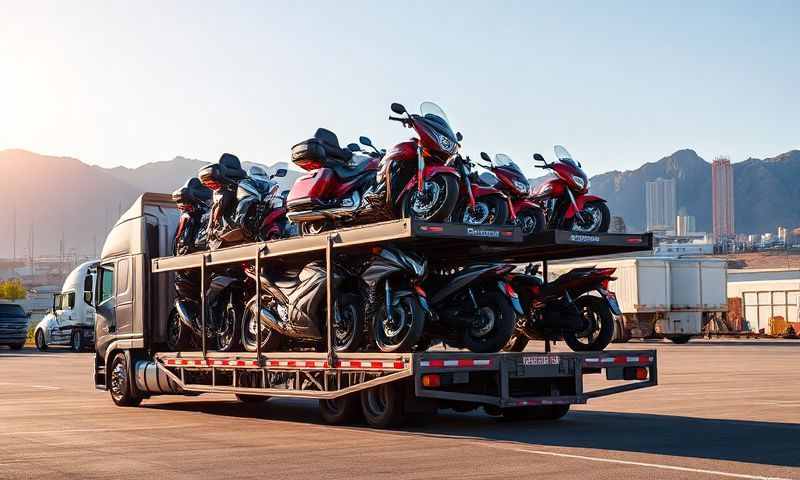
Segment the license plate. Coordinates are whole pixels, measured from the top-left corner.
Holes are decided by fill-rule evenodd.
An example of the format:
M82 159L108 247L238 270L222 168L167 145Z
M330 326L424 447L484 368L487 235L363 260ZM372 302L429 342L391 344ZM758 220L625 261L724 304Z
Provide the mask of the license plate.
M536 355L534 356L527 356L523 357L523 365L526 366L557 365L561 364L560 363L560 358L556 355Z
M617 300L616 295L612 292L608 292L604 295L612 311L616 315L621 315L622 313Z

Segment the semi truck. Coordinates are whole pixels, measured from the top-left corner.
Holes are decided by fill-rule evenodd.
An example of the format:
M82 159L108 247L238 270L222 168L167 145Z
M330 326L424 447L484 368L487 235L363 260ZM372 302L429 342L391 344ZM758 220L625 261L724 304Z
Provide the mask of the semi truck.
M94 281L96 274L97 261L89 261L78 266L67 276L60 292L53 294L52 307L34 329L34 337L36 348L42 352L52 346L69 346L74 352L79 352L94 344L94 327L95 313L92 298L94 290Z
M701 335L705 324L712 316L721 315L727 311L727 296L726 292L727 268L724 260L707 258L641 257L560 263L549 267L549 279L551 280L573 268L594 265L603 268L616 268L614 275L617 279L610 284L610 289L616 293L622 313L616 324L615 341L626 341L631 338L666 338L676 343L687 343L692 336Z
M116 222L103 246L94 296L96 315L96 346L93 375L96 388L109 391L112 400L119 406L135 406L156 395L234 394L241 402L260 402L272 397L317 399L323 419L330 423L345 423L361 419L377 429L398 424L414 413L430 413L447 408L464 411L482 408L487 415L544 420L561 418L573 404L586 403L589 399L657 385L657 356L654 350L571 352L534 351L518 353L479 354L455 350L406 353L336 352L331 347L333 289L332 274L337 253L365 253L377 246L390 244L414 250L440 262L456 265L471 261L517 262L647 250L652 249L652 235L618 234L580 235L565 231L546 231L525 242L518 228L422 222L404 219L340 229L324 233L242 245L172 257L169 248L179 217L170 196L146 192ZM168 316L174 299L172 282L176 271L199 270L202 304L210 272L253 261L257 272L263 263L278 260L285 264L302 264L313 259L325 261L328 278L326 299L327 351L262 351L261 330L257 329L256 352L211 352L202 334L200 345L190 351L166 350ZM603 380L597 388L584 388L588 375ZM200 308L201 329L206 330L206 308ZM256 282L256 300L261 298L260 285Z

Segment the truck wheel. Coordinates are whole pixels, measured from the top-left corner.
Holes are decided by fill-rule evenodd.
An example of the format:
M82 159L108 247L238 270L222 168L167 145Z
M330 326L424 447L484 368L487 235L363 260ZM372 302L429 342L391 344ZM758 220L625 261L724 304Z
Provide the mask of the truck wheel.
M387 428L401 424L405 420L404 403L404 396L402 391L395 383L388 383L361 392L361 402L362 410L365 419L370 426L378 428Z
M72 351L77 353L83 351L83 338L81 330L73 330L71 337L70 346Z
M567 414L570 408L570 404L560 404L556 405L548 405L504 408L502 411L503 418L508 420L517 421L533 420L540 421L552 421L560 419Z
M334 425L339 425L355 423L362 418L361 405L359 395L352 394L329 400L320 400L319 404L321 416L326 423Z
M110 392L112 399L117 406L137 406L142 402L142 397L134 394L131 383L133 379L128 367L127 359L125 353L120 352L116 354L111 364L111 371Z
M590 295L585 295L578 298L575 302L576 307L588 322L587 331L579 332L564 332L563 338L566 344L574 351L601 351L606 348L611 341L614 331L614 321L612 313L605 299Z
M240 394L235 394L236 398L240 401L246 403L260 403L264 402L270 398L269 396L260 395Z
M669 338L673 343L678 344L685 344L689 342L691 337L690 335L680 335L676 336L669 337Z
M35 343L37 350L42 351L46 351L48 348L47 344L45 340L43 331L41 330L37 330L35 336Z

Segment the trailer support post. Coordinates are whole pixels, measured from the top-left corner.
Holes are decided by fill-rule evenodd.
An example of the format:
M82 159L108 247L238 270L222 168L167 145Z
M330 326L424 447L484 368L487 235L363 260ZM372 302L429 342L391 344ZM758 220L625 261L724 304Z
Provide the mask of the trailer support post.
M262 336L260 316L261 312L261 291L260 274L261 270L260 266L261 248L257 246L255 247L256 252L254 261L255 277L256 311L254 320L256 323L256 357L259 367L263 367L262 350Z
M200 274L201 278L200 284L201 310L201 342L203 357L205 359L207 355L207 345L206 338L207 340L206 327L206 312L207 308L206 301L206 255L204 254L201 258Z
M334 334L333 330L334 308L334 297L335 293L334 286L334 274L333 245L334 239L333 234L328 234L325 252L326 274L326 331L328 366L334 369L336 360L334 349Z

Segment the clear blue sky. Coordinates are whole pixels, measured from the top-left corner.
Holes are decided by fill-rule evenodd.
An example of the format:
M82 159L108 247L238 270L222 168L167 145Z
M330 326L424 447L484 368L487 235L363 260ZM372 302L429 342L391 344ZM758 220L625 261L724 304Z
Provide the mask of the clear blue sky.
M62 2L0 1L0 148L24 148L47 154L74 156L92 164L132 166L181 155L214 161L222 151L232 151L247 160L269 162L287 159L290 145L311 135L318 125L337 131L343 144L364 133L384 147L406 138L411 133L384 119L393 100L415 109L421 100L432 100L443 106L455 128L463 132L465 153L506 152L523 165L535 150L552 157L552 144L563 142L591 173L633 168L685 147L695 148L702 157L729 154L733 160L770 156L800 146L800 2L487 2L260 2Z

